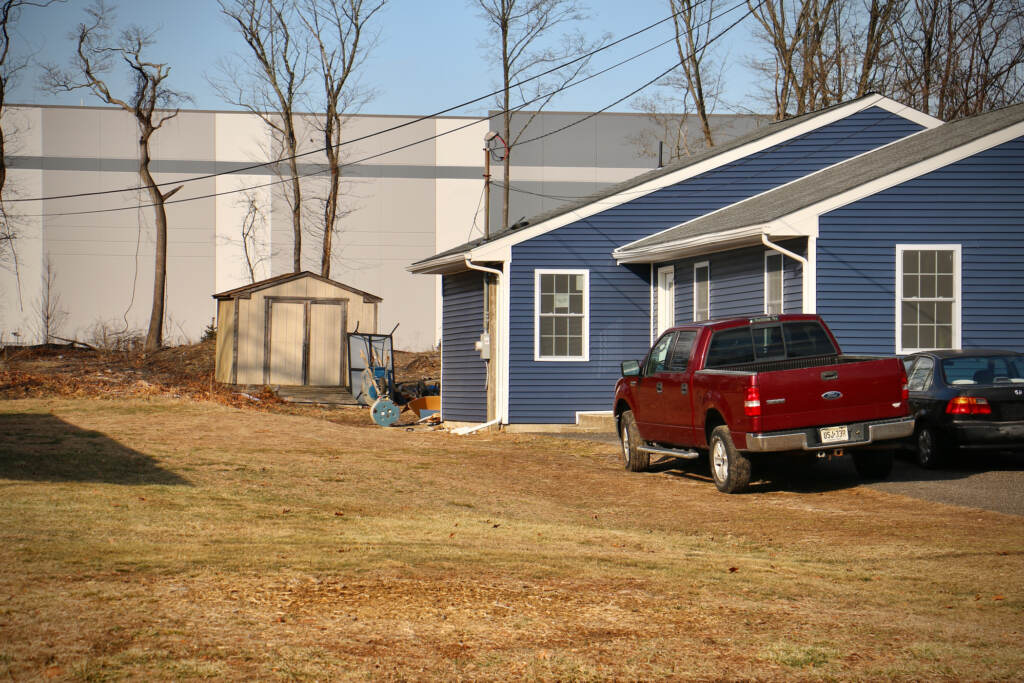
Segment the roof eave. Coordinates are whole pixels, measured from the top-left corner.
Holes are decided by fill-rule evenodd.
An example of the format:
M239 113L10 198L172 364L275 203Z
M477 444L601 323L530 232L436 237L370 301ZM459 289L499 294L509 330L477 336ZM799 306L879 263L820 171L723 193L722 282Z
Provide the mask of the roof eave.
M618 264L656 263L759 244L761 244L761 236L771 234L771 224L758 224L739 228L696 236L647 247L617 249L611 254Z

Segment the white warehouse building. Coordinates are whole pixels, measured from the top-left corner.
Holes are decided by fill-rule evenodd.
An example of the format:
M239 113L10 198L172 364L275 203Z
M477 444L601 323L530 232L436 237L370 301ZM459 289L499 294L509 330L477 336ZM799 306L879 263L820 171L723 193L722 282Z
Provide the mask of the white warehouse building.
M137 132L133 117L116 108L10 104L4 112L4 131L14 131L7 146L9 174L4 199L16 233L16 265L9 257L0 270L0 344L42 342L42 303L49 292L56 336L87 341L109 333L145 332L151 309L154 250L153 214L146 191L139 190ZM330 278L382 298L378 328L387 333L397 324L395 348L424 351L437 345L440 332L440 282L428 286L404 266L483 234L483 137L495 124L487 118L354 115L346 122L343 212L334 241ZM270 164L253 167L275 157L270 129L258 116L246 112L183 110L152 137L153 172L165 190L181 185L167 204L168 232L165 342L197 341L216 314L212 295L293 270L291 213L283 185ZM509 221L541 212L572 197L583 197L656 166L656 156L640 153L637 139L656 135L644 114L599 114L514 152ZM324 156L315 153L298 160L309 204L304 206L305 225L316 225L318 187L323 188ZM530 125L530 138L583 119L584 114L550 112L538 115ZM765 119L722 115L716 122L723 138L741 135ZM320 236L307 232L303 239L302 269L320 272ZM321 145L312 126L300 139L311 153ZM500 214L500 187L492 187L492 225ZM493 163L494 180L502 182L501 164ZM243 239L243 225L252 224L251 236Z

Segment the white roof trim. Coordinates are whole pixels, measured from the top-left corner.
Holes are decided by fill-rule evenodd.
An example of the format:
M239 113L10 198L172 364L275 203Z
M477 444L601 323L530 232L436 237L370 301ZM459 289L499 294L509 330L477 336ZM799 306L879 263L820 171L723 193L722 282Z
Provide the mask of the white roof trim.
M985 150L1024 136L1024 122L1020 122L867 183L760 225L749 226L728 231L712 233L639 248L624 245L611 253L618 263L639 263L654 262L676 258L679 253L690 255L701 252L691 249L691 245L714 243L717 238L726 239L734 233L761 228L766 236L818 236L818 216L853 202L961 160ZM768 193L784 191L790 185L807 180L816 174L810 174L739 202L753 201ZM712 215L735 205L728 205L713 212L695 218L661 232L667 232ZM815 173L820 173L835 167L827 167ZM865 155L883 148L878 148L859 156ZM721 251L716 247L706 251Z
M657 245L657 249L631 251L627 256L620 257L613 253L618 264L635 263L650 263L673 260L696 255L728 250L747 245L761 244L761 234L769 234L769 225L753 225L725 232L706 234Z
M471 258L476 261L495 261L500 259L494 252L503 253L512 246L658 190L683 181L840 120L848 116L872 107L878 107L929 128L941 125L941 121L881 95L876 94L848 103L814 116L805 121L741 146L713 156L700 162L601 199L585 206L479 246L471 250Z
M773 226L803 223L810 220L816 221L819 216L864 198L962 160L986 150L1024 136L1024 122L1019 122L955 148L934 156L792 213L772 221Z

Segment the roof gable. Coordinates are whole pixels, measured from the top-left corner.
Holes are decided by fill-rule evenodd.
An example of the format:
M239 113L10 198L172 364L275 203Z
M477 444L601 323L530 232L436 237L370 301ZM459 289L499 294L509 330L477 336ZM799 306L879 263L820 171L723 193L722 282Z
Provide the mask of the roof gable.
M895 185L979 151L1024 134L1024 103L943 125L900 140L774 189L616 249L612 254L620 263L645 263L673 258L688 247L705 251L732 243L725 237L740 234L749 238L771 234L780 235L795 234L792 227L801 222L794 219L798 214L824 212L882 189L873 185Z
M361 296L366 303L378 303L383 300L379 297L308 271L302 271L295 273L288 273L276 276L259 282L253 283L212 295L215 300L224 300L240 298L250 298L253 293L299 279L306 278L311 278Z
M768 125L749 134L606 188L599 193L576 202L565 204L526 221L526 227L504 230L485 240L480 238L412 264L407 269L415 273L442 273L464 270L466 258L478 261L503 261L508 249L515 245L582 219L626 203L645 195L686 180L813 131L872 107L877 107L929 128L940 125L941 121L880 95L871 94L853 101Z

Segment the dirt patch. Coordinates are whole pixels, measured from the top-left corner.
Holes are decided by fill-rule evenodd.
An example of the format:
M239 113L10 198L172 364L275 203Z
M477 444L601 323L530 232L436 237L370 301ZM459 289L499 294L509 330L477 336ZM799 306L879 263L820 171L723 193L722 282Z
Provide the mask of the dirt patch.
M279 401L270 389L243 393L215 381L215 339L196 344L168 347L152 353L138 351L102 350L60 346L31 348L10 347L0 350L0 399L57 397L100 398L135 398L160 395L191 400L211 401L219 404L297 414L315 415L343 424L373 426L365 410L354 408L333 408L292 406ZM396 382L415 382L434 383L440 380L440 353L435 351L421 352L395 351ZM411 414L403 417L402 422L416 421Z

